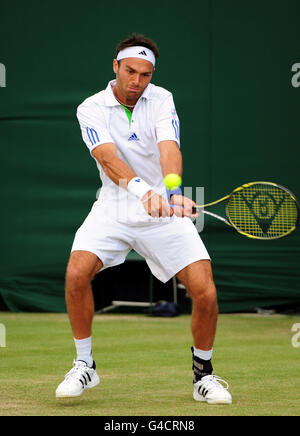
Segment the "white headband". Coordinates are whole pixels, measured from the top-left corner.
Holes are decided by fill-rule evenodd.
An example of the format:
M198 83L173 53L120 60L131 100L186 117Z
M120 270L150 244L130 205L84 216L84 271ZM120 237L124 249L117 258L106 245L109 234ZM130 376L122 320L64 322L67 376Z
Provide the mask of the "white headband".
M142 59L147 60L153 64L154 67L155 65L155 56L153 52L149 49L145 47L141 46L132 46L134 47L129 47L122 50L118 53L117 58L118 61L123 59L126 58L133 57Z

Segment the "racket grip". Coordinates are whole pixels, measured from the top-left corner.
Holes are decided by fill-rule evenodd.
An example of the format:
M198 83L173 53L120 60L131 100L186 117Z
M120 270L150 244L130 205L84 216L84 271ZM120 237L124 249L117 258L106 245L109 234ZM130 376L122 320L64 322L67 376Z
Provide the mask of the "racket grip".
M195 214L197 213L197 209L194 205L192 208L192 213ZM172 208L176 207L174 206L176 205L170 205L172 204L168 205ZM183 207L182 205L181 207Z

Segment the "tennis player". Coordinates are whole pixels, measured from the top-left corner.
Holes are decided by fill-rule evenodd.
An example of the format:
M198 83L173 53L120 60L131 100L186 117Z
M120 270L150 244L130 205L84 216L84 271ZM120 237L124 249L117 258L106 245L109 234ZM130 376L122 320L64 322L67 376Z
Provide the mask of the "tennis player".
M182 174L182 156L180 150L179 121L171 92L150 83L159 53L157 46L152 40L141 35L134 34L118 44L113 66L116 79L109 82L106 89L88 98L78 107L77 114L83 139L97 165L102 183L100 195L75 236L66 273L66 301L77 354L73 367L67 374L56 390L56 397L73 397L81 395L85 389L95 387L100 381L92 354L92 323L94 312L94 305L91 282L97 272L124 262L128 253L133 249L144 257L153 275L164 283L174 276L185 286L193 302L191 329L194 343L192 347L194 379L194 400L212 403L231 403L231 396L221 379L213 374L213 368L211 363L218 311L217 299L209 255L192 222L194 201L183 196L180 188L173 191L167 191L164 184L164 176L170 173Z

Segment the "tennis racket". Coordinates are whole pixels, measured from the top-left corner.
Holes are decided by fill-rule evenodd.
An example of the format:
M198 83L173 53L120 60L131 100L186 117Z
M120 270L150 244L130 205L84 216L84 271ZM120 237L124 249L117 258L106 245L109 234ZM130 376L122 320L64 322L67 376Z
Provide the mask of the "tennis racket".
M224 222L235 229L241 234L250 238L268 240L272 240L284 237L292 233L297 227L299 220L299 204L294 194L286 188L275 183L269 182L251 182L238 187L231 193L213 202L203 205L196 205L193 211L199 210L207 214ZM213 206L226 200L225 210L226 214L226 218L220 216L204 209L207 207Z

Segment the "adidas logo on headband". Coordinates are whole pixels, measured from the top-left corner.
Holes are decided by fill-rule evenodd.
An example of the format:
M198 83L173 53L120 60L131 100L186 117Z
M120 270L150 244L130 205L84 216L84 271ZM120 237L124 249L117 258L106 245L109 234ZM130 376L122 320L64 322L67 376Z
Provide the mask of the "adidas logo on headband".
M141 55L147 56L147 54L144 50L138 53Z

